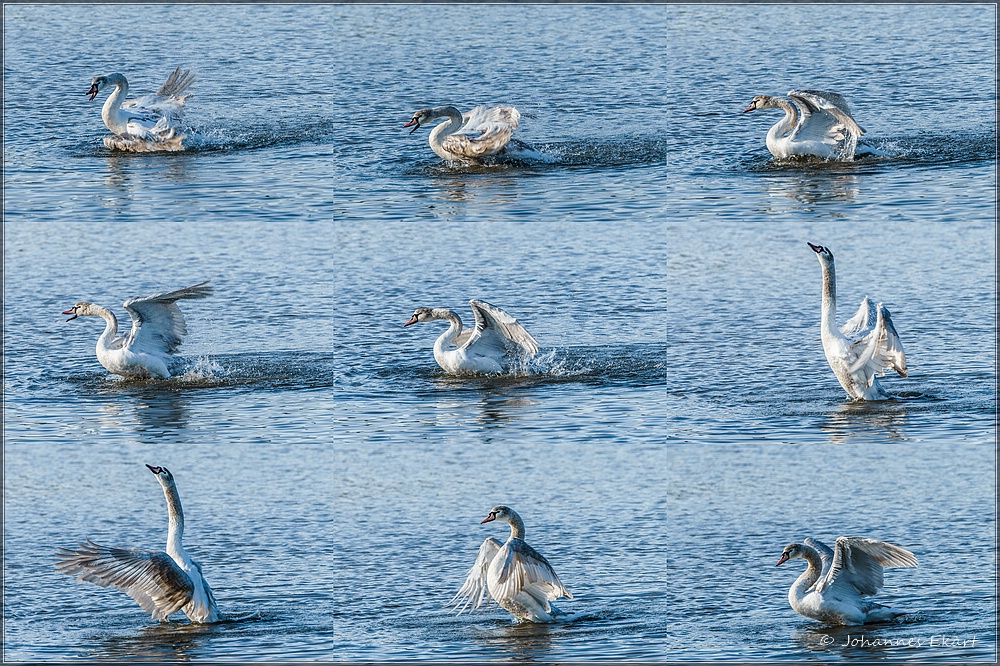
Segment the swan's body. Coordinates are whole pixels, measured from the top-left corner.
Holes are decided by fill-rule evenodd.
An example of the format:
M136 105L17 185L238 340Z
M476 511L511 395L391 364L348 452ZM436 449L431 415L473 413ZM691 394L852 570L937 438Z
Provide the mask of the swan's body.
M173 613L181 609L192 622L203 623L218 622L222 618L210 587L202 575L201 566L191 558L182 546L184 518L178 492L171 473L165 468L146 465L161 484L166 499L169 519L166 551L115 548L98 545L87 539L78 550L60 549L56 556L62 561L55 566L60 572L77 576L77 580L92 582L103 587L113 587L125 592L156 620L165 621Z
M187 331L185 320L175 301L183 299L198 299L206 297L214 291L207 281L183 289L126 300L124 307L134 322L129 336L118 336L118 322L112 310L87 302L79 302L63 313L73 315L68 321L81 316L96 316L105 319L106 327L98 340L96 350L98 360L110 372L127 377L166 379L183 364L183 359L174 355Z
M759 95L754 97L744 113L761 109L781 109L786 115L768 131L766 144L770 152L779 159L800 156L813 156L829 160L850 161L856 156L881 153L874 149L857 143L864 131L853 118L846 100L836 93L811 90L801 91L790 91L787 98Z
M476 560L463 585L449 604L458 607L458 615L471 605L471 610L478 609L489 596L519 621L541 622L554 622L562 613L550 602L562 597L572 600L572 595L563 585L547 560L524 541L524 525L518 514L506 506L496 506L481 523L497 520L509 523L511 530L508 540L503 545L491 536L480 547Z
M95 77L87 93L92 101L105 88L113 86L114 90L109 96L102 108L102 117L107 128L113 132L114 136L104 137L104 143L108 148L130 152L174 151L183 150L182 142L185 136L178 134L185 101L191 94L184 94L194 80L194 76L177 68L168 78L156 93L137 99L128 100L129 85L125 77L119 73Z
M464 114L453 106L441 106L417 111L403 127L414 127L411 133L428 123L438 119L446 119L431 131L428 144L436 154L446 161L465 163L478 163L484 157L504 152L511 146L524 151L532 151L531 147L511 137L518 124L521 115L514 107L491 107L481 105Z
M857 313L840 328L836 327L836 277L832 252L827 248L809 243L810 247L816 252L823 271L822 311L821 316L821 339L828 362L848 395L854 400L884 400L889 397L878 381L877 376L884 376L886 368L894 370L902 377L907 377L905 353L888 311L882 303L874 304L865 296Z
M890 620L904 613L863 598L875 595L883 586L883 567L917 567L917 561L913 553L896 545L868 538L852 537L838 537L834 551L816 539L805 539L803 544L792 544L786 547L776 566L795 558L806 559L808 566L791 587L788 596L791 607L806 617L834 624L857 625Z
M539 348L535 340L515 318L501 309L483 301L474 299L470 301L475 317L475 325L472 330L464 331L462 321L456 313L446 308L418 308L404 326L435 320L447 320L451 326L435 341L434 356L440 367L450 374L495 374L509 371L519 363L531 358L536 354Z

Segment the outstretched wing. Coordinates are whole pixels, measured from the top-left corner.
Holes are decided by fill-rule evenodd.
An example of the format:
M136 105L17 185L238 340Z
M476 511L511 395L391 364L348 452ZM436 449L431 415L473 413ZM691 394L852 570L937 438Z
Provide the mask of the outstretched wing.
M494 592L497 597L507 599L515 599L519 594L526 593L535 599L546 611L550 612L549 602L561 597L572 598L571 593L564 587L556 573L546 559L521 539L512 539L508 544L506 555Z
M458 609L456 614L460 614L471 605L470 611L478 609L489 596L487 585L487 573L490 564L502 545L494 538L490 537L484 541L479 550L474 564L470 570L463 585L447 605Z
M808 93L791 91L789 97L799 109L800 116L797 124L788 138L800 142L815 142L851 152L852 155L862 131L851 116L835 105Z
M850 373L862 373L870 386L876 374L881 375L888 369L893 369L901 376L906 377L907 373L905 353L897 332L893 324L888 310L880 303L872 307L875 315L874 320L869 331L857 331L858 336L849 348L856 358L849 369Z
M866 296L865 296L860 305L859 309L856 314L852 317L840 328L840 332L849 339L854 340L865 335L872 330L877 320L877 311L874 303Z
M503 310L484 301L474 299L469 302L475 317L474 333L463 343L462 348L467 348L475 344L478 350L491 350L495 356L501 356L508 352L520 353L530 358L536 354L539 348L538 343L515 318Z
M836 542L832 563L825 577L821 577L815 588L820 591L839 589L848 594L852 593L862 596L874 596L884 584L883 567L917 567L917 561L913 553L896 545L874 539L857 537L839 537Z
M865 133L864 129L854 120L847 102L844 97L836 93L812 90L804 90L802 91L790 91L789 96L794 97L808 104L811 112L824 112L829 114L851 134L856 138Z
M89 538L77 550L61 549L55 554L61 561L55 565L57 570L67 574L77 576L77 580L91 582L103 587L112 587L125 592L156 620L161 620L184 607L192 598L194 588L190 577L164 552L106 547L94 543Z
M505 147L518 125L520 114L514 107L489 107L481 104L463 115L464 126L459 131L444 138L443 145L447 151L473 158L477 158L497 153Z
M130 299L123 304L133 320L133 326L127 345L136 352L157 353L173 353L180 345L187 332L184 317L175 302L184 299L200 299L209 296L213 291L213 287L206 281L183 289Z

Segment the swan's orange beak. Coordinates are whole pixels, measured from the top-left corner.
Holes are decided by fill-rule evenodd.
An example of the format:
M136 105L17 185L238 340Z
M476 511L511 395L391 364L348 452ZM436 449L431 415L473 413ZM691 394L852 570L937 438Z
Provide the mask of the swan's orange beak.
M413 118L403 126L404 128L414 126L414 127L409 134L411 134L420 128L420 124L418 118Z
M744 113L756 110L756 102L751 101L750 105L742 112Z
M68 315L74 315L65 321L72 321L72 320L78 317L78 316L75 311L75 309L70 309L66 311L61 312L63 313L61 314Z
M789 559L789 557L787 553L783 553L779 560L778 561L775 566L779 566L785 562Z
M97 95L99 91L97 83L93 83L89 90L85 93L90 96L88 101L93 101Z
M483 524L487 522L490 522L495 520L495 515L492 513L480 522Z
M416 315L415 315L411 317L412 318L405 323L404 322L404 327L414 324L418 322Z

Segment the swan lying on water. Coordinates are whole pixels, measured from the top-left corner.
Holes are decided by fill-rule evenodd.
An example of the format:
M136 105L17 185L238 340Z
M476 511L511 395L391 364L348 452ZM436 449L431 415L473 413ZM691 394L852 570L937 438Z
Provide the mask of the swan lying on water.
M878 381L876 375L884 376L885 369L894 369L902 378L907 376L905 353L888 311L882 303L874 304L865 296L857 313L840 328L836 328L836 279L833 254L827 247L807 243L815 253L822 267L823 277L821 321L821 339L828 362L848 395L854 400L884 400L889 397Z
M524 541L524 524L519 515L507 506L495 506L481 523L497 520L510 524L511 532L507 542L502 544L492 537L485 540L480 548L475 562L461 588L448 605L458 608L458 615L471 605L471 610L479 609L488 595L519 621L546 623L556 621L563 613L550 602L562 597L572 600L572 595L564 586L548 561Z
M806 560L808 566L791 587L788 596L792 609L807 617L834 624L855 625L890 620L904 613L863 598L875 595L883 586L883 567L917 567L917 560L911 551L889 543L868 538L852 537L838 537L834 551L818 540L806 538L803 544L794 543L785 547L776 567L791 559L801 558Z
M134 152L173 151L183 150L182 142L185 136L177 134L186 100L191 94L183 94L195 80L189 70L182 72L178 66L156 93L141 98L126 100L130 85L122 74L114 73L93 78L91 86L87 93L91 101L104 89L114 85L114 90L109 96L102 108L102 117L106 126L115 135L103 138L105 146L111 149Z
M441 118L447 119L432 130L429 136L429 145L436 154L446 161L465 163L477 163L484 157L504 152L510 149L535 153L534 149L522 142L512 138L513 131L518 127L520 113L514 107L489 107L481 104L463 115L455 106L442 106L420 110L414 113L411 119L404 127L414 126L411 134L424 125Z
M456 313L446 308L420 308L415 310L411 318L404 326L436 320L447 320L451 325L436 341L434 347L434 359L447 372L453 374L492 374L505 372L515 367L518 362L532 358L539 349L538 343L515 318L503 310L483 301L474 299L469 302L475 317L475 325L472 330L464 331L462 321ZM457 349L449 349L452 345Z
M193 623L210 623L220 621L222 617L207 581L203 578L201 566L191 558L182 546L184 518L178 492L171 473L165 468L146 465L161 484L166 500L169 519L166 552L160 551L107 547L96 544L89 539L76 550L60 549L56 555L62 561L55 565L57 570L103 587L113 587L125 592L156 620L165 621L173 613L181 609Z
M786 115L768 131L766 144L770 152L779 159L797 156L813 156L829 160L850 161L856 156L882 153L868 146L857 144L864 131L854 120L844 97L836 93L812 90L790 91L787 98L759 95L754 97L744 113L764 109L781 109Z
M128 377L166 379L183 364L184 360L174 354L187 332L186 323L176 301L184 299L201 299L210 295L214 289L206 281L183 289L126 300L124 307L134 322L129 336L117 336L119 322L111 310L89 302L79 302L62 314L72 315L67 322L82 316L96 316L106 320L106 327L98 340L96 350L98 361L112 373Z

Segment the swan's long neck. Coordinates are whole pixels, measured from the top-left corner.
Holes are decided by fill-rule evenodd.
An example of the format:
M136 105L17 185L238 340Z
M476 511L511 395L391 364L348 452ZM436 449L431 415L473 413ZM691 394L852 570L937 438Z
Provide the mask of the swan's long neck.
M458 131L462 128L464 121L461 113L458 109L449 106L437 110L441 117L448 116L448 122L444 122L435 127L430 133L428 141L430 146L435 153L445 159L452 159L451 154L444 148L443 143L446 137Z
M169 520L166 552L176 560L187 560L187 555L182 546L182 540L184 528L184 518L178 491L172 479L163 483L163 489L166 500Z
M121 113L121 105L128 93L129 87L127 81L123 78L120 79L116 78L111 81L115 86L115 90L110 94L102 108L102 117L109 130L119 135L127 132L127 117Z
M117 334L118 330L118 322L116 317L112 311L101 306L90 305L90 315L99 316L106 321L106 328L98 339L97 346L98 351L107 351L111 350L111 342Z
M771 104L785 112L785 117L777 122L769 131L767 137L768 142L776 141L792 130L798 122L799 114L797 109L793 103L786 99L776 97L771 99Z
M450 351L451 346L461 333L463 329L463 325L459 316L452 311L443 309L435 313L439 319L447 320L450 324L449 328L436 340L434 349L435 355L441 354Z
M828 262L821 261L823 275L822 298L821 325L821 333L824 335L837 335L839 332L836 325L836 278L834 265L832 261Z
M519 515L511 511L509 520L508 521L511 531L510 539L524 539L525 531L523 522Z
M807 569L800 575L792 586L789 591L789 599L794 607L795 601L800 600L805 596L818 579L822 568L822 562L818 552L807 546L803 546L803 558L807 563Z

